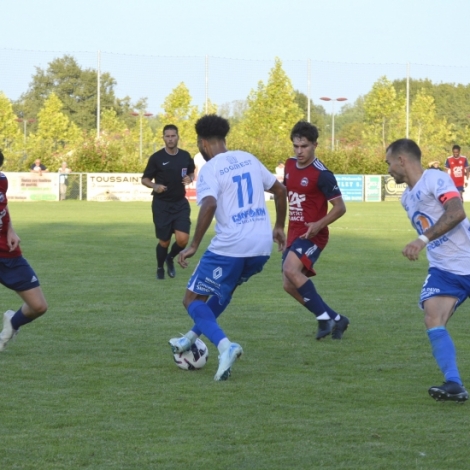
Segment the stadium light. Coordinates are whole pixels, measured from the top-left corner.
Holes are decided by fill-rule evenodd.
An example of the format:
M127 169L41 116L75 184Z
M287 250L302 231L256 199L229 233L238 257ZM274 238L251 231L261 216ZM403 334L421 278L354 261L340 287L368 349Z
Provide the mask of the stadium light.
M142 125L143 117L150 117L154 115L151 113L143 113L143 111L139 111L141 112L134 112L130 113L131 115L135 117L140 116L140 144L139 149L140 161L142 161L143 143L142 138L143 140L143 132Z
M327 101L331 101L332 103L332 128L331 133L332 131L331 142L331 150L334 151L335 147L335 126L334 115L335 117L334 108L334 102L336 101L340 102L345 101L347 101L347 98L342 97L334 99L329 97L320 97L320 100Z
M27 123L32 123L36 121L36 119L27 119L23 118L23 116L21 112L16 120L17 122L22 123L23 123L24 135L24 144L26 147L27 135Z

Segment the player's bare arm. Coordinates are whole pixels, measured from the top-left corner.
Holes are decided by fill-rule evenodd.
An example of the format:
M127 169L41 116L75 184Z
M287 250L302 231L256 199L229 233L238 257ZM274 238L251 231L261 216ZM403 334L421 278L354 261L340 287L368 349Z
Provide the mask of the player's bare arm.
M21 241L19 237L16 233L10 221L8 228L7 237L7 243L10 252L14 251L17 248Z
M273 231L273 239L278 245L278 251L282 251L285 249L286 237L284 230L287 210L287 197L286 190L285 186L278 181L276 181L272 187L267 191L274 195L274 199L276 211L276 219Z
M182 268L186 268L188 265L186 259L192 257L196 252L207 230L211 224L217 207L217 200L212 196L208 196L203 199L201 204L194 235L191 244L185 249L178 254L178 262Z
M149 188L154 190L155 193L161 193L167 190L167 187L164 185L155 183L151 180L148 178L142 178L141 183L145 186Z
M465 219L466 215L460 197L453 197L444 203L443 207L445 211L435 224L425 231L423 235L431 241L435 240L447 233ZM406 257L412 261L417 260L420 252L426 247L426 242L418 238L407 244L402 253Z
M306 222L305 224L307 227L307 232L299 237L303 239L308 239L314 236L323 228L331 224L337 220L341 217L346 213L346 207L344 201L342 197L338 197L329 201L332 206L331 210L323 218L318 221L314 222Z

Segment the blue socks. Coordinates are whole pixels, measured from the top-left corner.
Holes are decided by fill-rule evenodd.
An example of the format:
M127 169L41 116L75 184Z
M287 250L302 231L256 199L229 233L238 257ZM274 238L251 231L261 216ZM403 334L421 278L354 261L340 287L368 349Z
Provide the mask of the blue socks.
M17 330L22 326L33 321L33 319L31 319L25 316L20 308L13 316L11 319L11 323L14 330Z
M217 323L216 317L207 303L197 300L191 303L188 308L188 313L193 320L198 330L203 334L216 346L217 346L222 339L227 337Z
M437 363L445 378L446 382L451 381L462 385L462 383L458 369L456 359L456 351L452 339L444 326L439 326L428 330L427 332L432 348L433 355Z
M339 314L332 309L325 303L317 292L313 283L311 280L307 280L305 284L300 287L297 291L303 298L305 303L305 307L317 317L317 320L322 320L339 319Z
M231 300L231 296L221 305L217 296L216 295L212 295L207 302L206 305L210 308L214 315L216 319L219 317L222 312L226 309L229 304ZM196 326L195 324L191 330L192 331L198 336L202 334L201 330Z

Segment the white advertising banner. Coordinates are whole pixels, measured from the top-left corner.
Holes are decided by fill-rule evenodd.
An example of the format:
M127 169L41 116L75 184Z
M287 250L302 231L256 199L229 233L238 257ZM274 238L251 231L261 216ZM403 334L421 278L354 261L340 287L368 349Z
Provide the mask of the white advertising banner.
M90 201L152 201L151 189L143 186L141 182L142 174L122 173L89 173L87 176L87 200Z
M36 173L28 172L4 172L8 179L8 192L7 196L9 201L59 201L59 178L57 173L44 172L40 175Z

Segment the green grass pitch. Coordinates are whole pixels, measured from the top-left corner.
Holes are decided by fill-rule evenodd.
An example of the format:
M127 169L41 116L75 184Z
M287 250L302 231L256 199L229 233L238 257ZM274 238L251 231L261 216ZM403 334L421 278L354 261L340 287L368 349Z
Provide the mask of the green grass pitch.
M470 404L437 403L428 396L427 388L443 381L432 357L417 300L428 267L423 253L419 262L409 262L400 251L415 235L399 203L348 203L348 213L331 227L331 240L317 265L316 287L330 305L350 318L351 324L342 341L315 341L316 323L312 315L281 290L280 253L274 252L264 271L239 289L219 321L231 340L241 343L245 351L227 382L216 383L217 349L204 338L211 352L207 366L198 372L185 372L174 366L167 340L190 327L191 322L181 303L188 279L212 234L211 230L187 271L177 267L177 278L155 281L155 237L148 203L91 203L67 201L58 203L11 203L10 210L25 255L39 276L50 308L46 315L25 328L0 356L0 466L1 470L98 469L272 470L281 469L469 469L468 429ZM457 347L461 376L470 383L470 349L469 302L459 309L448 326ZM1 287L1 312L20 307L19 297ZM193 205L193 222L198 208Z

